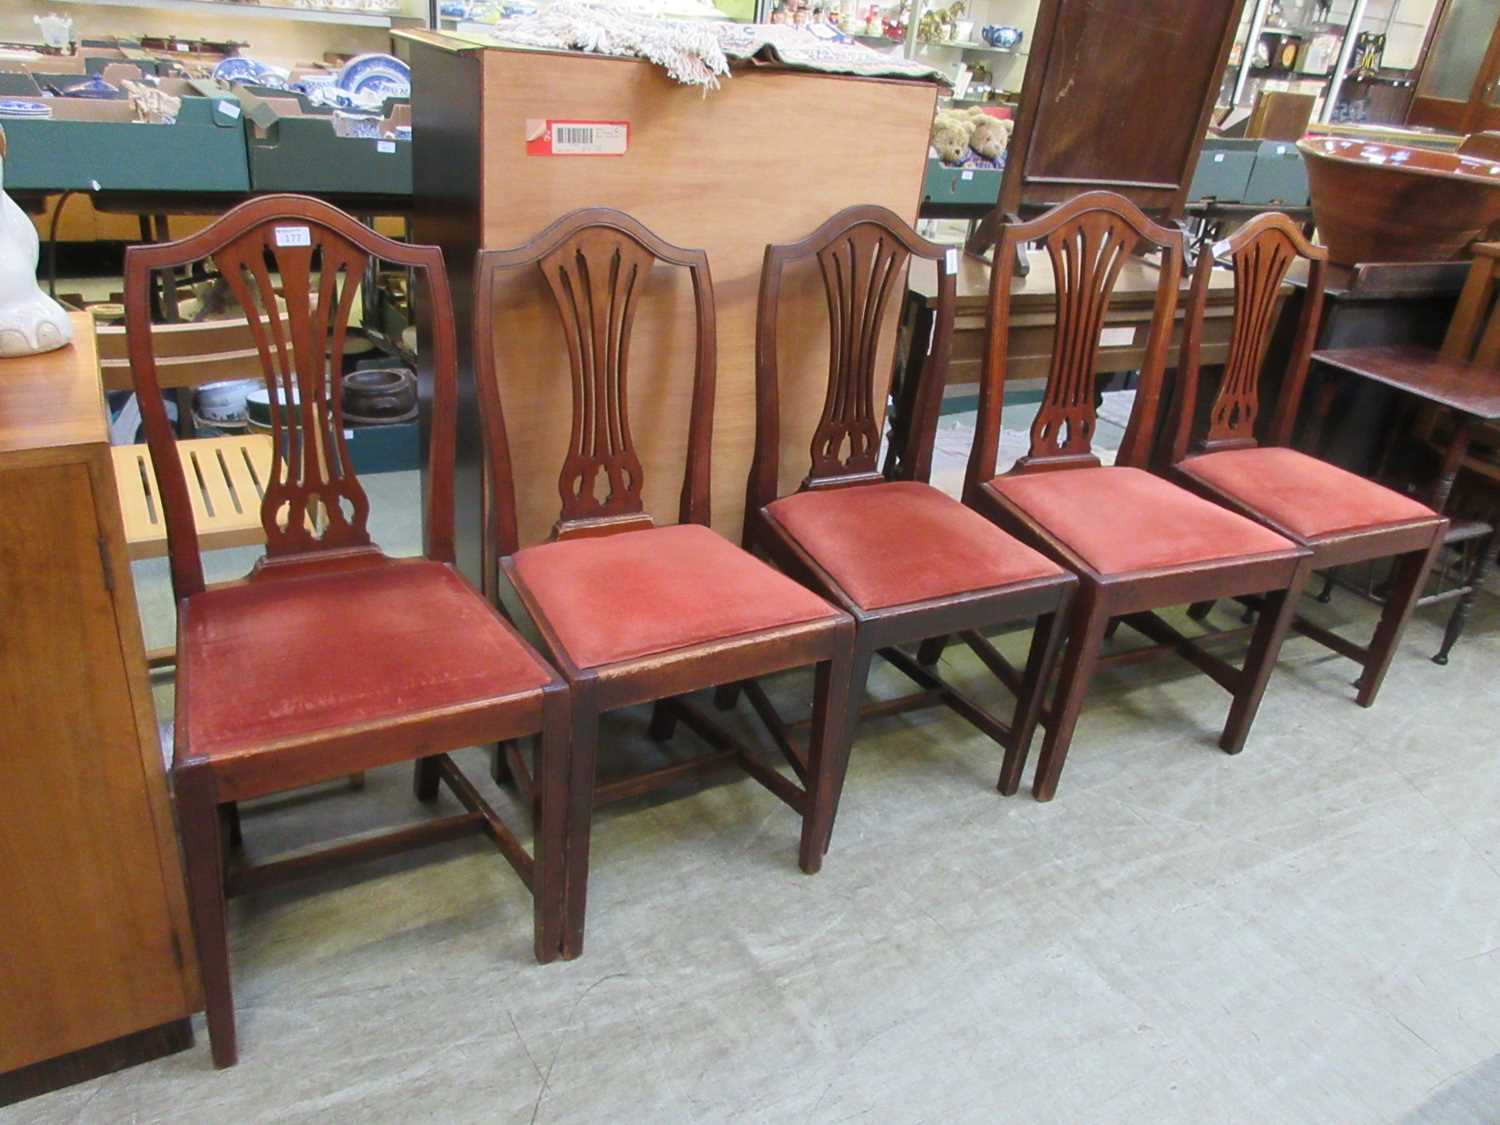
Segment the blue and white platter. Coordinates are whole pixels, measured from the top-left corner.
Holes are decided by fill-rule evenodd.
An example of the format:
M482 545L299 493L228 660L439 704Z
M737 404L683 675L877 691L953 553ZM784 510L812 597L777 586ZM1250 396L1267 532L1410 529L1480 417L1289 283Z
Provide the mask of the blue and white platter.
M365 54L350 60L339 72L339 87L360 99L410 96L411 88L410 70L401 60L386 54Z
M41 102L25 100L7 99L0 102L0 117L15 118L49 118L53 115L51 107Z

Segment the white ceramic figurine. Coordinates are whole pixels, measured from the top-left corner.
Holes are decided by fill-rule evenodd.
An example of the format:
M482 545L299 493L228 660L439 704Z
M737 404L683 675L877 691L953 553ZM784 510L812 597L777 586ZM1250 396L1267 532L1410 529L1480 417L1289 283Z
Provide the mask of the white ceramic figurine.
M41 291L36 282L36 269L39 257L39 239L32 221L3 190L3 176L6 145L4 130L0 126L0 357L24 356L53 350L69 343L72 333L70 321L60 305Z

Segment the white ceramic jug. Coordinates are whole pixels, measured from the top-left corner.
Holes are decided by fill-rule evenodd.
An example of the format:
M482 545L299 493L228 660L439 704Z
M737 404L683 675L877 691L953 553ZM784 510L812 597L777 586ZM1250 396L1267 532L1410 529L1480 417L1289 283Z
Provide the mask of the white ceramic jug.
M32 221L2 189L6 144L4 130L0 126L0 357L20 356L50 351L70 343L72 333L71 324L62 307L38 288L36 270L39 257L39 239Z

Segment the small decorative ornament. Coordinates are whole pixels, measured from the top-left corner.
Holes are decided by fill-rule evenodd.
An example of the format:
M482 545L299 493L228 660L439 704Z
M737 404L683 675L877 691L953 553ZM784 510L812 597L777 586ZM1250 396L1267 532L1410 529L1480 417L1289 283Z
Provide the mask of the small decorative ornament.
M39 239L32 221L3 190L3 164L6 148L4 129L0 126L0 357L17 357L51 351L68 344L72 337L71 322L61 306L41 291L36 282L36 269L39 257Z

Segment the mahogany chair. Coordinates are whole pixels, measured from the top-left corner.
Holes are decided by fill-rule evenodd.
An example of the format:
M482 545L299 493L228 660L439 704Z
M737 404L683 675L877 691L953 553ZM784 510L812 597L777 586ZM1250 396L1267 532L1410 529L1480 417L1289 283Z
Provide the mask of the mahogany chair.
M949 248L920 238L899 216L881 206L858 206L841 211L799 242L767 246L762 270L757 329L757 432L746 502L745 544L841 607L855 620L856 642L848 696L850 732L857 722L872 660L877 652L923 689L915 695L871 705L880 715L943 702L998 742L1005 751L998 788L1014 794L1061 643L1076 580L1069 572L928 483L955 308L956 280L947 267ZM780 447L782 426L779 304L785 268L815 258L825 287L830 327L830 353L823 410L811 434L810 468L796 490L782 496ZM913 256L937 262L940 280L938 320L920 378L906 479L888 480L877 470L881 418L875 409L877 352L891 293L900 285ZM1009 725L939 678L934 670L895 647L951 634L960 635L1017 695ZM979 632L986 627L1035 618L1033 638L1024 674L1014 669ZM787 728L758 683L742 685L776 739L787 740ZM787 379L818 379L817 372L798 370Z
M1361 664L1357 701L1364 707L1373 703L1405 627L1442 545L1449 522L1423 503L1290 447L1319 321L1328 251L1309 242L1290 218L1266 212L1200 255L1189 299L1170 476L1189 489L1261 523L1312 551L1312 567L1322 569L1375 559L1395 558L1395 570L1372 642L1364 647L1298 615L1290 628ZM1200 343L1210 277L1217 258L1228 258L1235 275L1234 321L1223 375L1212 403L1206 433L1193 442L1200 378ZM1277 293L1290 268L1300 258L1309 264L1306 294L1273 416L1257 441L1257 423L1262 421L1260 385L1275 318Z
M388 241L328 204L301 196L271 195L245 202L190 238L125 251L125 299L131 366L167 526L171 578L178 609L175 745L171 770L214 1063L229 1067L237 1058L224 899L341 864L478 832L488 834L534 895L535 955L546 962L562 954L563 812L568 706L567 687L454 567L453 469L456 413L456 346L450 294L440 250ZM192 502L158 385L149 301L152 274L211 257L250 317L272 408L272 462L259 504L267 551L245 579L210 587L205 583ZM377 259L424 272L433 310L432 411L423 557L392 559L375 547L366 528L370 503L351 465L340 409L341 366L352 300L368 263ZM415 796L430 803L445 782L465 811L308 854L227 870L221 830L234 803L410 759L416 762ZM534 859L444 752L540 732L547 782L538 809ZM274 273L287 296L284 316L271 298ZM216 504L252 503L221 490Z
M1116 619L1199 668L1234 697L1219 745L1231 754L1241 751L1308 572L1308 549L1146 471L1181 281L1184 235L1150 221L1133 203L1112 193L1090 191L1029 222L1002 226L994 260L1006 263L1025 243L1042 242L1050 256L1058 284L1055 340L1041 408L1031 427L1030 451L1008 472L996 477L1005 377L1011 277L995 269L989 301L989 333L976 436L966 474L965 502L1079 575L1081 585L1062 669L1034 782L1035 797L1047 801L1054 793L1088 686L1102 658L1102 641ZM1092 449L1096 420L1094 368L1101 329L1113 287L1127 255L1145 250L1160 253L1160 279L1134 405L1116 463L1105 467ZM1207 651L1154 612L1162 608L1222 596L1265 592L1265 608L1242 669Z
M601 208L570 212L520 248L481 251L477 257L474 338L476 372L491 469L490 534L499 550L501 570L571 688L572 751L567 836L565 956L582 952L592 808L597 803L633 796L706 768L736 763L803 817L799 864L809 874L820 869L836 799L837 765L845 754L845 715L854 632L851 620L828 603L709 529L711 431L716 361L715 308L706 254L667 243L624 212ZM519 535L508 440L500 402L500 373L494 352L498 281L524 268L538 270L556 304L569 359L573 411L570 440L557 482L563 506L549 541L522 546ZM643 466L628 420L628 359L637 306L647 276L658 263L689 271L696 319L695 363L678 524L657 527L642 502ZM806 760L788 756L800 787L741 747L711 719L675 697L695 690L815 664L814 730ZM600 715L606 711L657 702L651 733L664 740L680 718L714 747L714 754L596 788ZM510 768L524 792L532 785L523 760L513 754Z

